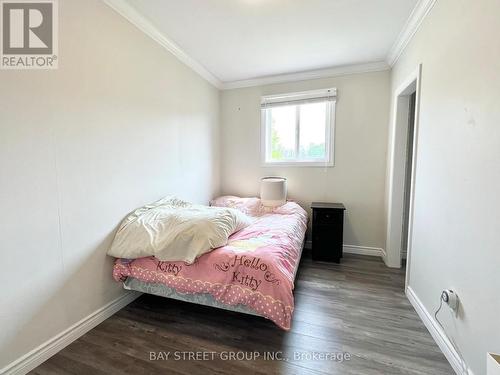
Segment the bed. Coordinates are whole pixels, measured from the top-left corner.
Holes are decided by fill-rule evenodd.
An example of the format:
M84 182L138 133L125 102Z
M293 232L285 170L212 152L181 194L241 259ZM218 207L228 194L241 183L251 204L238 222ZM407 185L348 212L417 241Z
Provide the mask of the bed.
M193 263L160 261L154 257L145 257L137 259L116 259L112 276L127 289L180 300L264 317L271 320L282 329L286 330L290 329L294 303L293 291L295 279L302 251L307 223L307 213L297 204L292 201L270 211L264 209L257 198L226 197L215 198L211 203L212 206L236 208L252 218L252 223L247 227L231 235L226 245L215 249L201 256Z

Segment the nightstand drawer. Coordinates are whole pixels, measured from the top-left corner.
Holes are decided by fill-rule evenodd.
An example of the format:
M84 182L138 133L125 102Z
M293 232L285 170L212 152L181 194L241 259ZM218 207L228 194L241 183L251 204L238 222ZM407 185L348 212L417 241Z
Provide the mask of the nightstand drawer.
M317 209L319 210L314 210L314 215L313 219L316 225L337 225L343 222L343 211L339 210Z

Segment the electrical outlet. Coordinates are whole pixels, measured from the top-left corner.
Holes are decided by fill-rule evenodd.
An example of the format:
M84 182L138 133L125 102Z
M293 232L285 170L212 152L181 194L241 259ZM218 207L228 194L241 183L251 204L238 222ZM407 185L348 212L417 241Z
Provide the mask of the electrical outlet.
M453 290L447 289L448 290L443 290L441 296L442 301L446 303L452 310L456 312L458 309L459 301L458 296Z

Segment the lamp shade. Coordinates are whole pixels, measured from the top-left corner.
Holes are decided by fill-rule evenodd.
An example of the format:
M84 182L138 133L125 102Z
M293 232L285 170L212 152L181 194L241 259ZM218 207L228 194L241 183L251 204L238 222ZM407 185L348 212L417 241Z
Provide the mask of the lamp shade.
M277 207L282 205L286 203L287 191L286 182L286 178L278 177L265 177L261 179L261 187L260 191L261 203L266 207Z

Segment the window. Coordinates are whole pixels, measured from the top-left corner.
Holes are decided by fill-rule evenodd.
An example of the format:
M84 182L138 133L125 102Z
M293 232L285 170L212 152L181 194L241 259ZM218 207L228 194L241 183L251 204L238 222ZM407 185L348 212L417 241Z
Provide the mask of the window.
M261 103L262 123L262 157L264 165L305 166L333 166L334 126L336 94L336 89L321 90L262 97Z

